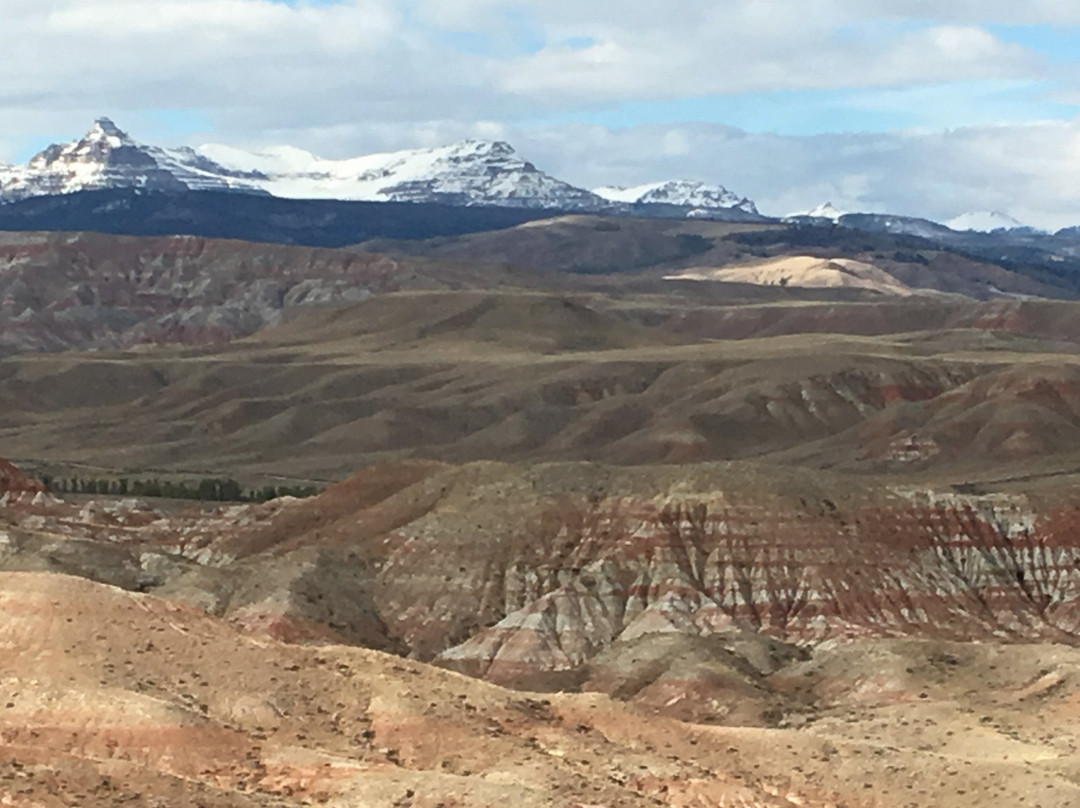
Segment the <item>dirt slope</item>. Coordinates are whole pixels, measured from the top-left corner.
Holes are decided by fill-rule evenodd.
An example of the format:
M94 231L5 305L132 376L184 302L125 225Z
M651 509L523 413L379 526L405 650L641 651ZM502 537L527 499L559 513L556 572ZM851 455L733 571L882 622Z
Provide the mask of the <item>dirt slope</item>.
M707 728L635 713L598 695L529 696L370 651L332 646L296 647L247 637L191 609L61 576L0 574L0 641L7 652L0 659L0 796L12 806L241 805L496 806L512 801L521 806L838 806L964 806L976 801L1010 804L1024 798L1047 808L1074 805L1080 790L1070 779L1075 760L1074 675L1078 661L1073 651L1037 646L1018 658L992 649L918 644L879 644L825 655L787 671L788 685L814 694L822 708L803 729ZM882 665L873 681L852 678L851 653ZM961 726L982 742L958 748L952 740ZM988 669L996 691L972 686ZM901 704L903 732L894 727Z

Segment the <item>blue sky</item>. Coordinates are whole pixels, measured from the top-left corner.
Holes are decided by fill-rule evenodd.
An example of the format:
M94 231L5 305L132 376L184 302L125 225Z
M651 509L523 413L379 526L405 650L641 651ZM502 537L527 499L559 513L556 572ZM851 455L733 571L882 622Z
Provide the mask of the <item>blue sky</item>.
M503 137L552 172L583 185L651 181L674 173L734 187L765 206L814 205L830 194L839 205L934 208L936 215L1003 202L1042 221L1059 214L1080 218L1080 192L1068 191L1080 154L1077 133L1080 92L1080 3L1041 0L726 0L302 0L4 0L5 52L0 64L0 161L23 161L46 144L75 137L98 115L108 115L141 139L167 144L221 142L252 149L286 142L332 157L442 143L465 137ZM966 186L932 149L951 149L959 138L975 144L953 164L984 154L985 165L966 168ZM1014 187L1056 189L1044 199L1011 200L981 178L995 176ZM765 160L784 167L785 177L756 167ZM900 162L924 159L933 173ZM858 162L877 148L877 162Z

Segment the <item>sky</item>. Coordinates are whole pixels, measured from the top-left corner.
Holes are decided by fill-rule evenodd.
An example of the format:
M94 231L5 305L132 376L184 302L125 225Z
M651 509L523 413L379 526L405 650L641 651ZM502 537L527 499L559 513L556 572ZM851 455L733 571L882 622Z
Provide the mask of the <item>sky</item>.
M332 158L448 143L468 137L507 140L541 169L583 187L683 178L719 184L754 200L765 214L784 215L830 201L840 209L918 215L942 221L971 210L1001 210L1028 224L1052 229L1080 223L1080 0L637 0L0 0L0 162L22 162L49 143L72 140L104 114L141 140L167 145L218 142L251 149L288 143Z

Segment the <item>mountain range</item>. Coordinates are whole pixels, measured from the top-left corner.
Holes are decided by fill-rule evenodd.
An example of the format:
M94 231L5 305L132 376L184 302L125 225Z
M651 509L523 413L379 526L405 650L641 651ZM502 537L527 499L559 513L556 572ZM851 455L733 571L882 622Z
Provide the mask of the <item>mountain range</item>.
M324 159L299 148L280 146L252 152L221 144L168 148L140 143L107 118L99 118L84 136L69 143L51 145L22 166L0 165L0 205L5 209L1 229L103 229L79 211L117 202L75 199L86 192L162 193L173 201L161 204L183 207L172 219L217 217L224 206L232 214L237 202L214 202L213 196L224 193L278 200L290 209L255 233L251 227L193 228L174 222L164 229L147 225L104 228L106 232L137 234L184 233L332 246L348 243L347 238L300 237L278 231L293 213L303 219L305 233L324 212L311 206L339 203L368 203L440 206L431 214L445 219L450 209L472 208L516 214L524 219L571 213L744 222L779 222L802 227L834 227L914 236L978 252L1022 251L1026 259L1048 255L1056 260L1073 255L1075 235L1070 228L1050 236L1001 211L972 211L942 223L919 217L843 211L830 202L778 219L762 215L753 201L722 186L690 180L668 180L637 185L582 188L548 174L521 156L508 142L467 140L448 146L369 155L341 160ZM353 240L400 235L384 228L351 235ZM23 210L19 203L42 201L49 210L43 219L39 207ZM199 200L179 202L178 193L205 192ZM520 222L504 222L496 215L496 227ZM439 235L438 228L415 237ZM487 222L463 228L487 229ZM364 221L378 215L365 210ZM462 227L452 226L446 232L462 232ZM352 217L355 210L334 213ZM410 219L399 211L393 216Z
M156 191L229 191L297 199L430 203L464 206L492 206L544 210L668 216L690 216L740 220L763 220L753 202L722 187L693 181L671 181L629 188L583 189L547 174L520 156L509 143L469 139L449 146L379 154L341 160L324 159L294 147L277 147L254 153L214 143L197 148L163 148L138 142L107 118L100 118L81 139L51 146L32 158L27 166L0 166L0 201L9 202L34 197L104 189L135 188Z

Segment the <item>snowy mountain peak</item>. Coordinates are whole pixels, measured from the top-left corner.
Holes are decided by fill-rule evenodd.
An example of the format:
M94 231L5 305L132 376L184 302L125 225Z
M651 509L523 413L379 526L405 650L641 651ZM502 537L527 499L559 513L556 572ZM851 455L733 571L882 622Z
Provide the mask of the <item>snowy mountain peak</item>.
M594 189L593 193L612 202L642 205L669 205L692 208L704 215L710 211L735 209L751 214L758 214L753 202L737 195L722 186L687 180L669 180L628 187L620 186L607 186Z
M544 173L518 155L515 149L507 142L472 139L446 146L370 155L339 160L321 158L303 150L287 147L268 148L254 153L216 144L201 146L198 154L238 176L238 172L255 172L252 182L269 194L291 198L332 198L345 200L431 202L459 205L481 205L574 210L601 210L606 203L591 193Z
M836 221L846 214L846 211L843 211L834 206L831 201L823 204L819 205L808 212L805 215L812 217L830 219Z
M234 177L219 166L188 149L169 150L139 143L118 127L111 119L103 117L97 120L82 138L65 144L53 144L32 158L27 167L14 167L0 172L0 201L36 196L62 194L86 190L133 187L170 191L204 189L223 190L236 189L259 192L250 182Z
M784 220L826 219L837 222L848 213L836 207L830 201L819 205L807 211L789 214Z
M1010 215L1001 211L976 211L965 213L944 223L952 230L961 231L991 232L1000 229L1012 229L1025 227L1022 223Z

